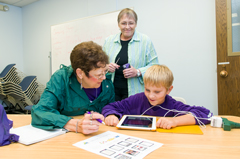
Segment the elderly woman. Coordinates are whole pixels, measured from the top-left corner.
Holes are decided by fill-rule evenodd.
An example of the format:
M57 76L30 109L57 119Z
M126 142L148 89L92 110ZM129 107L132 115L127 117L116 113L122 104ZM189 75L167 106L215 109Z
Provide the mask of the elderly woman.
M142 34L135 30L137 23L137 15L132 9L126 8L121 11L118 16L118 25L121 32L115 35L109 36L111 37L106 38L105 42L103 46L103 50L107 53L110 59L109 70L112 74L112 80L114 85L115 91L115 100L118 101L123 99L131 95L144 91L144 87L143 78L142 78L147 68L153 65L158 64L158 58L152 42L151 42L150 38L143 34Z
M32 116L32 126L44 129L64 128L69 131L80 132L84 134L92 133L98 131L100 123L96 119L104 120L104 117L100 114L104 106L114 101L114 88L110 79L106 79L107 67L109 60L106 54L99 45L91 41L89 42L84 42L75 46L70 55L71 66L67 66L61 65L61 68L53 74L44 91L38 104L33 106L31 114ZM71 118L70 116L83 115L85 114L82 120ZM86 113L87 111L92 113Z

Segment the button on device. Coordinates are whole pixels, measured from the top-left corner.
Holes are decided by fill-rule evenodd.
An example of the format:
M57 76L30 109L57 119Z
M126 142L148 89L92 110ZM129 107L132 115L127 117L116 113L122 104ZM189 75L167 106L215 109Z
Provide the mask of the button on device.
M130 67L130 64L128 63L126 64L125 65L124 63L123 68L126 69Z

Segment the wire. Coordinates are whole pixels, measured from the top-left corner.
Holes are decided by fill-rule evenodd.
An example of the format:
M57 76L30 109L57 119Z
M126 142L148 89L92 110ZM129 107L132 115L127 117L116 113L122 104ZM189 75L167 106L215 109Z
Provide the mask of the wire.
M150 109L154 107L155 106L153 106L149 108L145 111L139 116L143 116L141 115L145 114L145 112L146 112Z
M209 120L209 118L202 118L198 117L194 114L192 112L186 111L181 111L174 109L170 110L172 109L163 108L163 107L159 105L155 105L158 107L162 108L163 110L167 110L167 111L163 117L164 117L170 112L177 112L177 114L172 118L179 116L177 115L185 114L189 114L193 116L196 120L198 123L200 127L205 128L206 128L206 125L200 120L198 119ZM149 108L142 113L141 116L145 114L146 112L154 107L156 106L152 106L152 107Z

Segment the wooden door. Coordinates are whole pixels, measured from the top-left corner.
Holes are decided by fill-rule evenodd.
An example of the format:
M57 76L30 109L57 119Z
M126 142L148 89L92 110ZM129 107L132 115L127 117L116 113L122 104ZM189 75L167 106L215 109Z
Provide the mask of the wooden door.
M227 51L227 4L226 0L215 0L216 4L216 27L217 49L217 64L221 62L229 62L229 64L225 64L227 73L228 71L228 76L224 78L220 76L220 72L223 70L222 65L218 65L217 67L217 71L218 93L218 111L219 115L231 115L240 116L240 56L228 56Z

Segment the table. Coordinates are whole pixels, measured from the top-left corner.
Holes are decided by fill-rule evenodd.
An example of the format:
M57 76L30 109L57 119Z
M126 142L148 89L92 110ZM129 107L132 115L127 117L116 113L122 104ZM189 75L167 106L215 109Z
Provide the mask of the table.
M73 146L73 144L91 137L98 134L102 133L106 131L111 131L131 136L133 136L162 143L165 145L156 150L151 153L144 158L148 159L157 158L171 159L173 158L178 159L182 158L187 159L187 158L202 159L240 159L240 129L233 129L230 131L225 131L221 128L214 128L209 125L207 125L205 129L202 129L204 135L184 134L162 133L156 132L144 131L124 130L120 130L114 127L104 126L106 125L101 125L99 131L96 133L88 135L84 135L80 133L77 134L73 132L70 132L35 144L28 146L23 145L19 143L13 143L6 146L0 147L0 158L3 159L39 159L45 158L48 159L66 159L79 158L83 159L88 158L93 158L102 159L106 157L104 157ZM12 115L8 114L9 119L13 120L13 126L14 128L26 125L31 123L31 115ZM221 116L229 119L228 120L236 122L240 122L240 117L228 116ZM75 118L81 118L80 116Z

